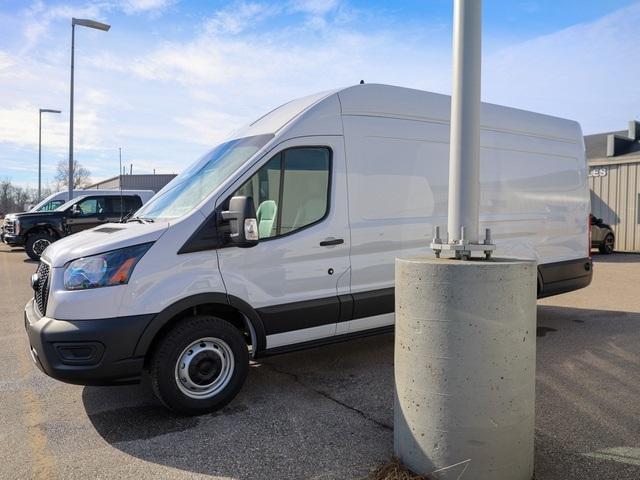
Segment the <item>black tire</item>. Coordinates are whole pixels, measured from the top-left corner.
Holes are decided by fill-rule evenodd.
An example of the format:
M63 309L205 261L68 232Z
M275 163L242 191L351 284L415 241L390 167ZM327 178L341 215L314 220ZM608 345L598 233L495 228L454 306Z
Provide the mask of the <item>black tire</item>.
M191 415L199 415L216 411L231 401L241 389L248 373L249 359L247 345L241 333L231 324L217 317L206 315L201 315L182 320L162 337L150 358L149 371L152 388L157 398L169 409L182 414ZM196 380L201 381L203 386L215 384L218 380L225 380L216 391L209 396L194 398L185 393L188 388L186 376L193 386ZM204 344L206 348L193 355L187 362L191 362L184 371L184 382L180 384L178 360ZM233 356L233 362L224 362L228 356ZM232 363L231 372L225 370L227 365ZM191 392L191 395L199 395L201 392ZM204 379L198 375L210 375ZM196 344L192 350L186 349ZM212 378L212 383L205 383ZM219 345L216 351L216 341Z
M27 240L25 246L25 250L27 254L32 260L39 261L41 255L44 250L42 247L43 243L47 243L50 244L56 241L57 239L45 232L36 232L28 235Z
M605 237L602 244L600 245L599 249L600 253L605 254L609 254L613 253L614 249L614 236L610 233L605 236Z

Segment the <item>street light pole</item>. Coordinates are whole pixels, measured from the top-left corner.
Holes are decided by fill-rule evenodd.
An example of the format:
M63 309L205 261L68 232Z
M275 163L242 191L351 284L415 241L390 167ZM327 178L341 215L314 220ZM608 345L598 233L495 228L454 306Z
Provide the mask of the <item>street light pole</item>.
M41 158L42 134L41 136L42 128L42 112L49 113L61 113L61 110L45 109L39 109L39 140L38 163L38 194L37 198L39 202L41 198Z
M465 240L471 243L477 243L479 235L479 213L480 191L479 175L481 83L481 32L482 2L478 0L454 2L453 67L453 86L452 90L449 174L448 238L450 242ZM464 231L464 239L460 232Z
M486 480L530 480L533 475L534 460L535 338L537 270L534 260L491 259L494 248L488 228L483 243L479 239L480 159L481 0L454 0L453 80L449 175L448 236L444 243L436 226L431 247L437 255L435 259L423 255L396 259L395 282L395 333L394 376L396 388L394 412L394 448L396 456L416 473L440 478ZM454 252L455 258L439 258L443 251ZM472 252L483 252L486 258L471 258Z
M483 253L488 260L496 246L492 244L490 229L486 229L484 239L479 241L480 167L480 121L481 99L481 52L482 30L482 0L454 0L453 43L453 75L451 104L449 174L447 241L443 243L440 237L439 227L435 228L433 241L431 247L439 258L441 251L452 251L457 259L468 260L474 252Z
M71 60L70 83L70 122L69 145L68 185L68 200L73 199L74 180L74 158L73 141L74 119L74 66L75 32L75 26L78 25L99 30L106 31L110 30L110 25L87 19L80 19L72 18Z

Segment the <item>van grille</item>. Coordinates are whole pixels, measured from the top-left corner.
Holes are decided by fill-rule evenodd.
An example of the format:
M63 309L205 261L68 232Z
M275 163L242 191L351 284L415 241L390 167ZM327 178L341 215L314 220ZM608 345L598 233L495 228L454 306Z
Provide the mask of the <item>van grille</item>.
M48 265L41 261L39 264L37 271L39 281L34 296L39 313L44 316L46 313L46 309L49 291L49 279L50 269Z

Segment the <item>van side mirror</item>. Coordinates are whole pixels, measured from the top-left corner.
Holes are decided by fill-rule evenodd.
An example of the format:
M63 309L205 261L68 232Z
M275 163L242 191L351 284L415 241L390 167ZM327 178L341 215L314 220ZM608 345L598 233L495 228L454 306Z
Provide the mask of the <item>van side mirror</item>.
M254 247L258 242L259 238L258 229L255 206L252 197L242 196L234 196L229 201L229 210L221 212L222 218L230 222L230 239L233 244L242 248Z
M78 216L82 213L78 204L74 204L71 208L71 212L72 216Z

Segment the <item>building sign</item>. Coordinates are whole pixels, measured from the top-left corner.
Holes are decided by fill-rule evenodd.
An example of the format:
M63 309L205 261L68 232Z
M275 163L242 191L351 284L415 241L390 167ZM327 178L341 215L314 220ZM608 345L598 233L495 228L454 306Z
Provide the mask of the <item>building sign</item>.
M607 176L608 172L608 168L592 168L591 170L590 168L589 176L592 177L602 177Z

